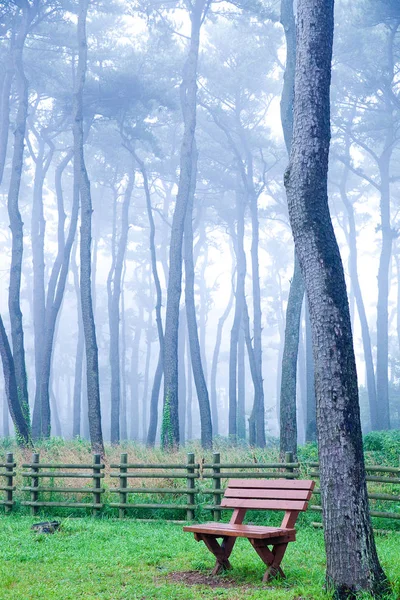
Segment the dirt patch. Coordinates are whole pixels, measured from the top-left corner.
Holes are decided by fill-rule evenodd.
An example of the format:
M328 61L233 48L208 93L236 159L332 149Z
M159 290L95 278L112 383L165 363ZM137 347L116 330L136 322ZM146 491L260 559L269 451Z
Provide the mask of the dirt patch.
M170 573L166 576L168 580L177 583L182 583L186 585L205 585L212 588L222 588L243 587L247 588L251 587L255 587L248 584L238 583L235 579L225 576L215 576L197 571L186 571L184 572L174 572Z

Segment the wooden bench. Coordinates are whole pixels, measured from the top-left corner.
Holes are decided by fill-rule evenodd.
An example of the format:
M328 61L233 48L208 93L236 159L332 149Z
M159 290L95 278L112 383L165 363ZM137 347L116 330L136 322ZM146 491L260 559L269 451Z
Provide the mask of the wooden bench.
M294 528L299 512L306 510L315 482L311 480L294 480L278 479L274 480L242 479L230 479L220 506L233 509L233 514L229 523L214 522L183 527L184 531L193 532L196 541L203 541L216 558L216 564L213 571L214 575L231 568L229 558L237 538L243 537L248 539L257 553L268 567L262 581L267 581L277 575L285 577L280 565L289 542L295 541L296 532ZM277 510L286 511L280 527L273 527L250 525L244 525L243 520L248 509L255 510ZM217 538L222 538L221 544L217 542Z

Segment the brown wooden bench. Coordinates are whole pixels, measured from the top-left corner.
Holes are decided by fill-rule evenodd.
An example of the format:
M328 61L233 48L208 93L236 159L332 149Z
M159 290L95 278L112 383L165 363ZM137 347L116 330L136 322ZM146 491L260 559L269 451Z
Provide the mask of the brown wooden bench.
M184 531L193 532L196 541L203 541L216 558L216 564L213 571L214 575L231 568L229 558L237 538L243 537L248 539L257 553L268 567L262 581L267 581L276 575L285 576L280 565L289 542L294 541L296 533L294 526L300 511L305 511L313 490L315 482L311 480L293 480L279 479L273 480L243 479L230 479L220 506L233 509L233 514L229 523L214 522L183 527ZM250 525L244 525L243 520L248 509L255 510L284 510L285 514L280 527L273 527ZM221 544L217 542L217 538L222 538Z

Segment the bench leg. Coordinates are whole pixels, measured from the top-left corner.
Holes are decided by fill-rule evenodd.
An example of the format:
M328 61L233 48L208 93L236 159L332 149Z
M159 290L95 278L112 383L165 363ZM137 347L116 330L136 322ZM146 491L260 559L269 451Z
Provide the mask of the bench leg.
M250 542L259 556L268 567L263 577L263 581L266 582L279 575L280 577L285 578L285 575L280 565L286 551L288 543L277 544L273 546L272 551L268 548L266 540L254 539L249 539Z
M216 563L212 573L214 575L220 574L223 570L229 570L232 568L230 563L229 558L236 540L236 538L232 536L227 536L223 538L221 546L217 541L215 536L200 534L199 536L205 544L209 550L213 553L216 558Z

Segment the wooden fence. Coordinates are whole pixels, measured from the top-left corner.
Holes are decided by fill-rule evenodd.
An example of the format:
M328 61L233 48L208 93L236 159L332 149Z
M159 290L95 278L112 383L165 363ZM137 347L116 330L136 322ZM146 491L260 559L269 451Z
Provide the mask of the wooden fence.
M5 513L10 513L14 504L13 493L16 488L13 483L13 480L15 476L14 468L16 467L12 453L8 453L6 458L6 462L2 463L0 461L0 484L4 481L4 485L0 485L0 492L4 492L4 499L0 499L0 505L5 505Z
M25 506L30 506L32 515L36 515L40 507L61 507L84 508L92 508L93 515L98 515L100 511L104 506L101 500L101 495L106 491L101 486L101 480L104 476L103 470L105 466L101 461L101 456L98 454L93 455L93 464L74 464L40 463L38 453L32 454L32 463L22 464L22 467L30 470L21 474L23 478L28 480L28 485L21 488L22 492L30 492L30 501L22 501L21 504ZM39 485L41 481L50 479L52 483L56 480L61 478L76 479L88 479L92 480L92 487L61 487L48 484L46 485ZM43 493L62 494L63 497L78 494L92 494L92 502L61 501L45 500L41 497ZM67 469L67 471L61 471L61 469Z
M374 491L379 483L385 489L386 486L400 485L400 468L391 467L366 465L367 476L366 477L368 493L368 497L370 501L370 512L371 516L376 517L392 519L400 519L400 512L391 512L373 509L378 502L393 502L400 503L400 495L391 493L381 492ZM318 462L308 462L309 472L309 476L314 479L319 479L320 474ZM312 504L309 509L321 512L323 508L318 504ZM318 497L320 496L320 489L316 488L313 493ZM397 477L393 477L390 475L397 475ZM370 474L375 472L375 476ZM387 476L381 475L386 473Z
M100 455L94 455L92 464L78 464L41 463L39 454L33 453L31 463L21 464L24 470L20 474L24 483L21 487L15 485L16 467L12 453L8 453L5 462L0 463L0 485L0 492L4 492L4 500L0 499L0 505L4 505L6 513L10 513L15 505L15 492L23 492L26 497L19 502L24 506L29 506L32 515L36 515L41 508L61 507L74 509L92 509L92 515L99 515L104 508L118 509L119 518L125 517L130 510L168 510L184 514L187 520L193 520L198 509L210 510L214 520L219 520L224 509L221 505L225 482L230 478L319 478L318 463L313 462L303 463L294 462L292 454L287 452L284 462L268 463L249 462L243 463L221 462L220 453L214 453L212 462L195 462L194 453L188 454L186 464L168 463L155 464L129 463L127 454L121 454L119 463L111 464L106 474ZM382 510L382 504L395 501L400 508L400 494L393 492L393 486L400 485L400 468L366 465L371 511L371 516L399 520L400 512ZM321 511L319 503L320 490L315 488L310 510ZM86 481L76 488L75 479ZM108 485L102 487L102 481L106 476ZM59 480L66 481L68 485L57 485ZM148 483L152 479L154 484Z

